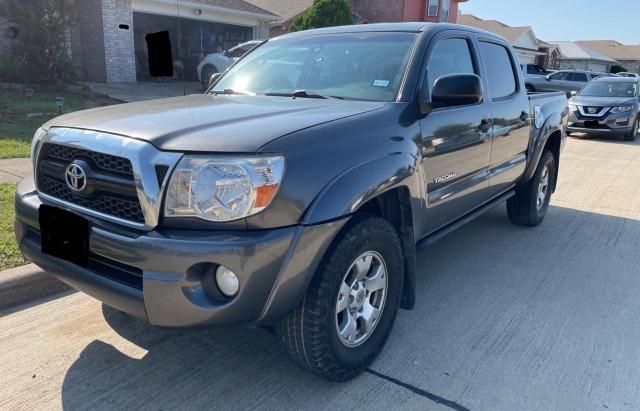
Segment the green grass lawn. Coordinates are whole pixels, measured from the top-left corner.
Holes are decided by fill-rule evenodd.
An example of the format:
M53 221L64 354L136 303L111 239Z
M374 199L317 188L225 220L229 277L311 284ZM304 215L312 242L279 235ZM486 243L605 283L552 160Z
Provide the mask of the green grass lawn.
M19 251L15 238L13 225L14 217L14 200L15 184L0 184L0 270L6 269L26 264L28 263Z
M88 91L78 93L43 91L35 91L34 95L29 97L22 91L0 90L0 159L7 158L28 157L30 153L30 143L35 130L50 119L57 116L59 110L55 100L57 96L64 97L62 112L67 113L84 109L119 103L119 101L107 98ZM40 112L41 115L32 116Z

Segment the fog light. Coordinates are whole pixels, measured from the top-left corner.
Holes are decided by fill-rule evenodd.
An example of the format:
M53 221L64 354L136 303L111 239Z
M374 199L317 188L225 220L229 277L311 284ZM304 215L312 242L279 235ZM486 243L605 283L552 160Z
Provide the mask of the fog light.
M232 297L236 295L238 291L239 287L239 282L238 278L234 272L228 268L222 265L217 268L216 273L216 281L217 285L220 290L225 296Z

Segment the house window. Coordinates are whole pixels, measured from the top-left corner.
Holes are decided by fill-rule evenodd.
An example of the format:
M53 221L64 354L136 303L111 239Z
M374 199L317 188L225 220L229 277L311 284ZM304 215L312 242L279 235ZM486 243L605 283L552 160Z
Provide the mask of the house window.
M442 9L440 21L443 22L449 22L449 18L450 0L443 0L442 3Z
M438 15L439 4L439 0L429 0L428 7L428 16L432 17Z

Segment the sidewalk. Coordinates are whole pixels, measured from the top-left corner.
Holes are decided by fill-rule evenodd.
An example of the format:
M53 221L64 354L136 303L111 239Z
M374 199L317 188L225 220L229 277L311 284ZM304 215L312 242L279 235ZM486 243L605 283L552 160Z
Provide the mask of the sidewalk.
M32 166L31 159L27 158L15 158L11 159L0 159L0 183L17 183L27 177L32 176Z

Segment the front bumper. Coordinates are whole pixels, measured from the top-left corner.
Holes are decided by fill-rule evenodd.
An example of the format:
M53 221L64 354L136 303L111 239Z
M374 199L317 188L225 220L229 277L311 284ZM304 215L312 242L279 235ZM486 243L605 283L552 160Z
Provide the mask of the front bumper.
M85 268L41 252L38 211L42 201L35 190L33 179L27 179L19 185L16 194L16 237L21 250L27 258L67 284L96 298L113 307L160 326L191 326L209 324L267 324L276 321L300 304L312 275L333 238L346 222L348 218L320 225L287 227L272 230L219 232L191 230L156 230L144 233L135 232L86 216L90 223L90 262ZM216 292L213 274L219 264L229 267L238 275L241 287L237 296L231 299L225 298Z
M629 133L631 131L635 113L619 113L615 114L609 113L602 117L584 117L576 111L569 113L567 132L573 132L590 134L609 135L620 135Z

